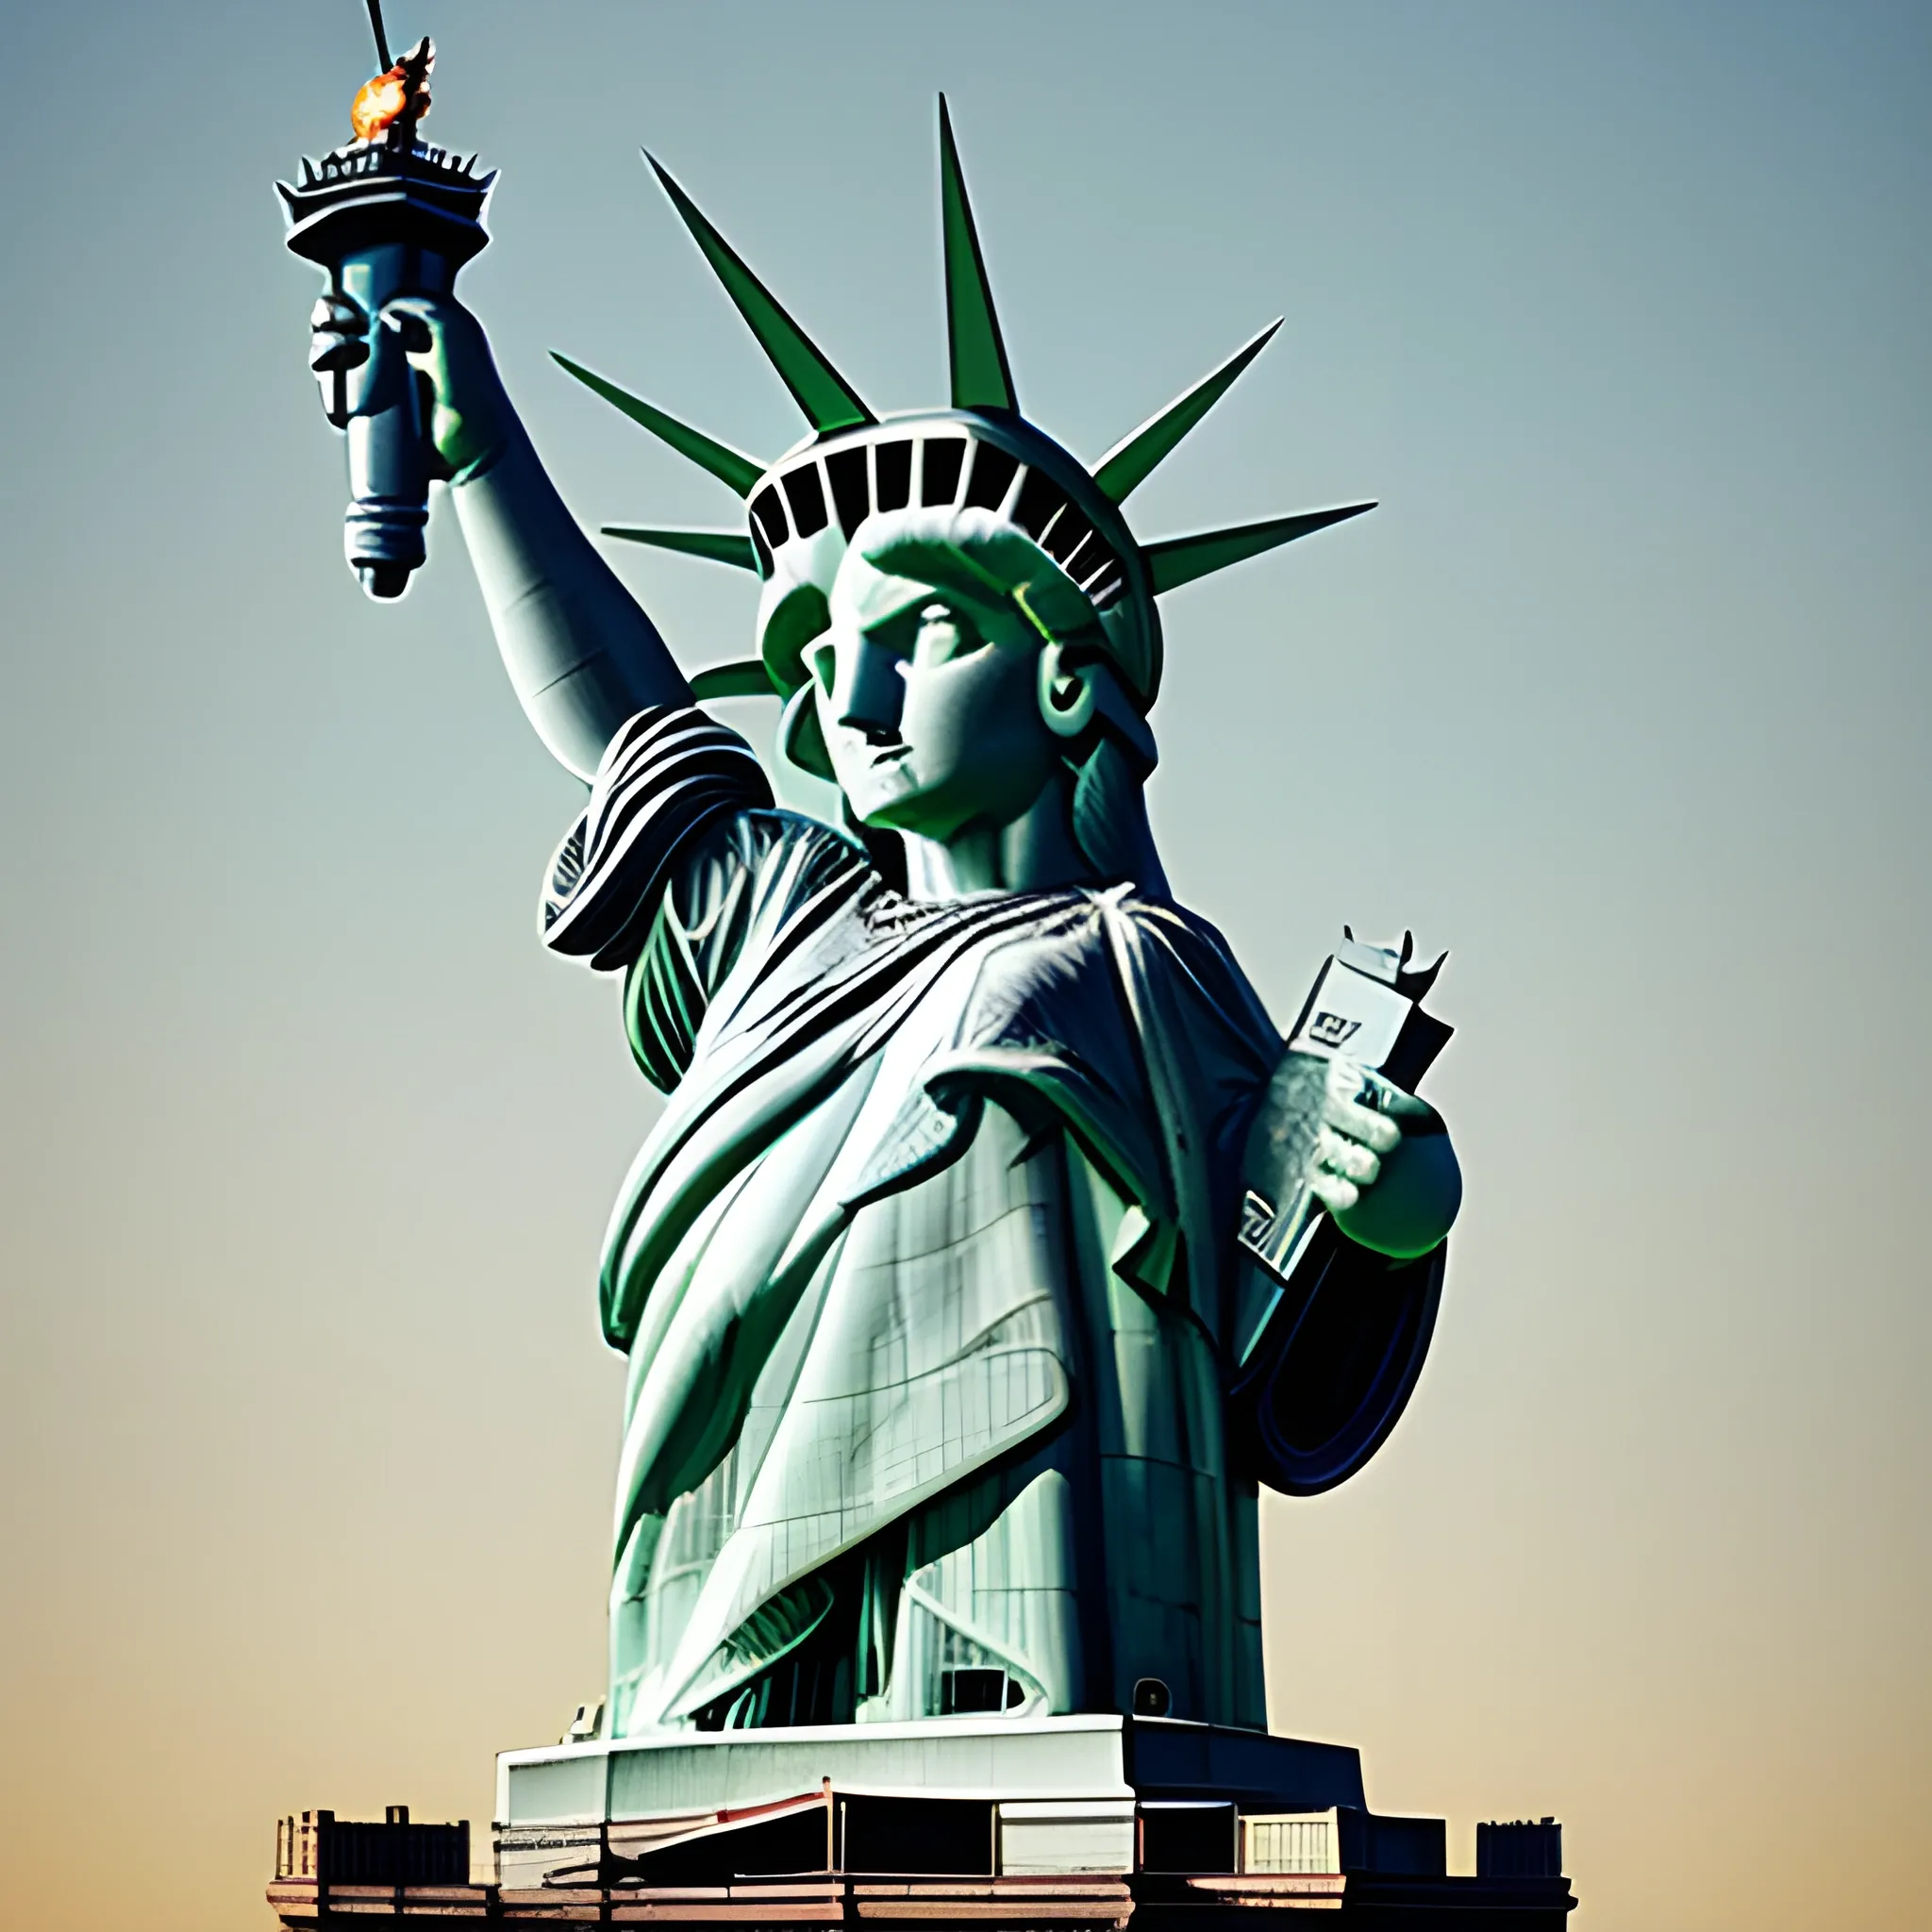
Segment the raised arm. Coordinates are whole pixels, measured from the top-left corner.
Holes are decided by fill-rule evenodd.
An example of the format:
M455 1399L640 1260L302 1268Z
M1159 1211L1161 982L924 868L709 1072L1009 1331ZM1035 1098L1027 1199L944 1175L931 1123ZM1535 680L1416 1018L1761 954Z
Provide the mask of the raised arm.
M653 624L595 549L556 491L505 391L480 324L453 297L408 297L390 305L375 325L399 329L411 361L435 390L431 432L439 473L451 484L452 496L501 654L519 701L545 746L565 766L587 780L625 720L646 708L689 705L692 694ZM312 366L319 375L365 352L369 317L337 297L317 305Z

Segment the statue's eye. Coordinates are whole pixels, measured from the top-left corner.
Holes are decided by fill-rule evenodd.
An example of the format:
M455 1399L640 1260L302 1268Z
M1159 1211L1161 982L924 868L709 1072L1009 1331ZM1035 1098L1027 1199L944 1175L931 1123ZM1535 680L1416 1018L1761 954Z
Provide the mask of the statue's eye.
M836 648L829 641L819 644L809 652L810 661L822 691L828 696L832 693L836 674Z
M940 665L970 652L982 641L974 627L946 606L935 604L921 611L916 651L917 658L925 664Z

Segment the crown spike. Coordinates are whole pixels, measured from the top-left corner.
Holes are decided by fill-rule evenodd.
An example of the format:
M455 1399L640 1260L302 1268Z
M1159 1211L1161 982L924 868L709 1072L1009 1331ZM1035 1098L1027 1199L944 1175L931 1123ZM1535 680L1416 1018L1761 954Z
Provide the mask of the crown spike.
M652 155L645 151L645 158L685 224L784 383L815 430L820 434L875 422L870 409Z
M1377 506L1372 502L1284 517L1199 534L1158 541L1141 546L1151 590L1158 595L1287 542L1373 509Z
M939 96L941 159L941 203L952 404L954 408L1017 410L1014 386L961 171L944 93Z
M1101 491L1115 504L1123 503L1192 429L1262 350L1282 325L1278 317L1207 377L1167 406L1108 451L1094 470L1094 479Z
M681 422L585 368L555 350L551 356L564 370L678 452L724 481L741 497L748 497L767 467Z
M604 525L602 535L754 571L759 566L752 540L741 532L702 529Z

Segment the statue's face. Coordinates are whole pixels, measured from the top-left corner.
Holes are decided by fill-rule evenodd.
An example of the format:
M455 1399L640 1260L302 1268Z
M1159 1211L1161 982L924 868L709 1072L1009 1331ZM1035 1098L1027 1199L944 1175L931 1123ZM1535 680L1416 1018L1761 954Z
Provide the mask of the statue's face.
M1042 719L1038 693L1041 638L1016 609L973 604L936 588L928 600L917 600L874 625L838 624L805 654L814 677L819 722L837 781L858 822L943 842L968 827L1009 824L1030 808L1059 770L1060 743Z

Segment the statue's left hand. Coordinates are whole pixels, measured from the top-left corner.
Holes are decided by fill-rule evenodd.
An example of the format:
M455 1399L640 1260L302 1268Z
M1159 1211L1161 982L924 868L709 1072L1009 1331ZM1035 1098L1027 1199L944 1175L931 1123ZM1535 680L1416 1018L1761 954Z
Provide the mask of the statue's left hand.
M1462 1197L1459 1165L1440 1114L1425 1102L1343 1058L1329 1060L1309 1185L1345 1237L1397 1259L1427 1254L1446 1237Z

